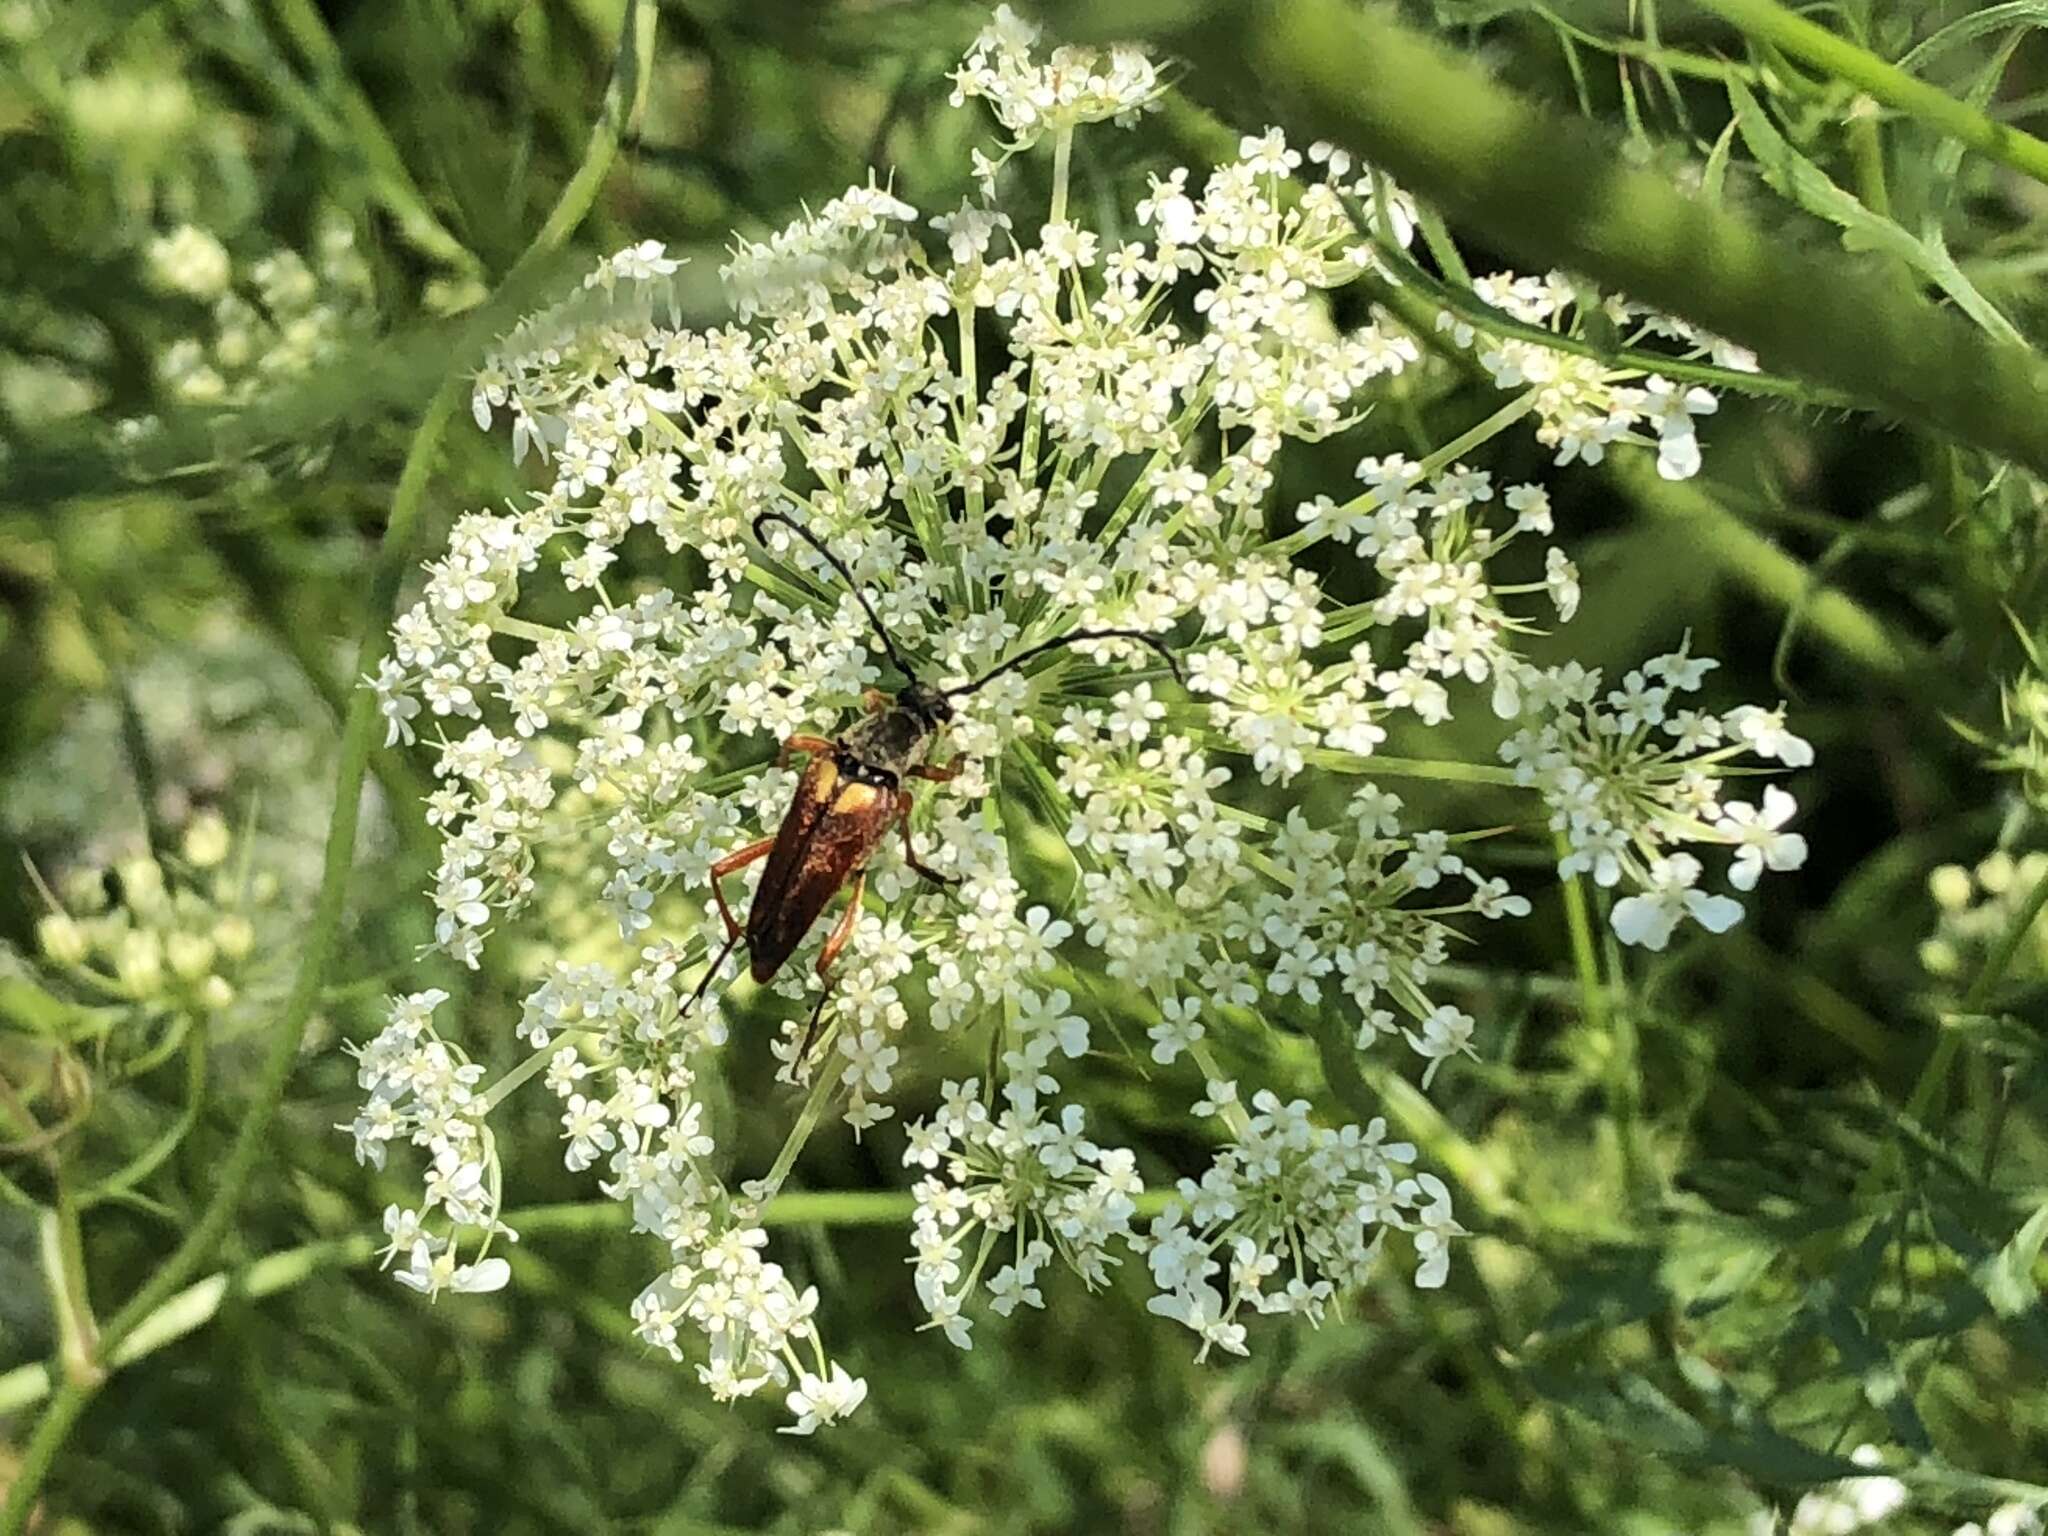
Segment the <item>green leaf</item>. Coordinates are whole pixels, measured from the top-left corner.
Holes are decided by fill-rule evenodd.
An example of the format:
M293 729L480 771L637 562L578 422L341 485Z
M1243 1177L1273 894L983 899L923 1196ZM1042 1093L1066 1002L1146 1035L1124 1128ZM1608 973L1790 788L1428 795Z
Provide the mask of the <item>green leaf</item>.
M2044 1203L2001 1250L1978 1267L1976 1278L1997 1315L2007 1318L2017 1316L2033 1307L2040 1300L2040 1291L2032 1273L2048 1235L2048 1203Z
M1802 208L1840 228L1849 249L1880 251L1895 258L1938 288L1989 334L2013 344L2025 344L2017 329L1969 281L1945 250L1930 247L1892 220L1870 210L1784 139L1754 96L1742 82L1730 78L1727 88L1741 134L1767 183Z
M1590 1254L1570 1273L1563 1296L1538 1325L1535 1335L1549 1336L1589 1326L1609 1329L1659 1314L1669 1308L1673 1301L1661 1278L1661 1254L1650 1247L1626 1247Z
M1923 67L1956 47L2009 26L2022 28L2048 26L2048 0L2008 0L1961 17L1945 26L1918 44L1897 61L1901 69Z
M1737 1427L1709 1427L1644 1378L1631 1376L1611 1384L1570 1377L1527 1367L1520 1374L1535 1391L1588 1420L1623 1443L1699 1465L1736 1468L1766 1483L1802 1486L1858 1475L1863 1471L1846 1458L1814 1450L1753 1417Z

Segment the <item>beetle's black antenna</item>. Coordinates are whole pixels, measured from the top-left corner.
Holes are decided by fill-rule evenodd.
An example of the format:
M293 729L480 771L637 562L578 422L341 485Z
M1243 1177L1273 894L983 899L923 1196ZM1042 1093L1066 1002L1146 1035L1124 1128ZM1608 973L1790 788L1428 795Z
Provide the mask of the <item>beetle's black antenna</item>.
M917 674L909 662L896 647L862 589L845 563L829 548L805 527L794 519L778 511L769 511L758 514L752 522L757 541L766 547L767 541L762 531L764 524L771 522L781 523L813 547L840 576L869 618L889 657L906 677L915 682Z
M973 693L997 678L1046 652L1084 642L1107 639L1127 639L1145 644L1160 654L1177 680L1183 680L1177 658L1158 636L1134 629L1099 629L1076 631L1033 646L1006 661L972 683L943 691L947 697Z

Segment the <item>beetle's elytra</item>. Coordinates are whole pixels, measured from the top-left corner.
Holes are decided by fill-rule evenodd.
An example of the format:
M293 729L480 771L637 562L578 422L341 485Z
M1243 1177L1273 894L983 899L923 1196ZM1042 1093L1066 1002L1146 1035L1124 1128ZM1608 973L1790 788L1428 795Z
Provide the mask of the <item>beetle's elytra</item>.
M943 691L921 682L842 561L799 522L772 511L754 519L755 537L765 545L764 526L779 522L812 546L841 577L867 614L885 651L909 682L893 696L874 689L865 695L866 713L837 739L797 734L782 743L780 762L801 754L809 757L793 799L776 832L721 858L712 868L712 892L727 929L727 942L697 990L700 998L735 946L745 941L752 979L763 984L779 971L841 889L850 886L848 903L821 950L816 969L826 985L813 1012L797 1059L806 1053L830 990L832 967L851 936L861 907L867 863L893 826L901 830L906 864L921 877L946 885L954 882L923 864L910 837L911 779L943 782L956 776L958 764L932 765L928 760L936 736L954 717L952 702L1047 651L1090 640L1125 638L1153 647L1178 677L1178 663L1158 637L1134 629L1079 630L1030 647L971 683ZM768 861L743 924L734 917L722 889L723 878L764 858Z

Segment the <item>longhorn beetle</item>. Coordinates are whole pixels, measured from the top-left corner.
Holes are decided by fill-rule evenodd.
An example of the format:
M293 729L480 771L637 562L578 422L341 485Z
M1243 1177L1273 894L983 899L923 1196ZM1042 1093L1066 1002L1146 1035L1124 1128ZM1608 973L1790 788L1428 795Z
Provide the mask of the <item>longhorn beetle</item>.
M868 713L836 739L797 733L782 743L778 764L800 754L809 757L792 802L775 834L738 849L712 865L712 892L727 929L727 941L691 1000L694 1006L742 939L749 950L751 978L764 984L778 972L840 889L852 881L848 904L823 946L816 968L825 986L808 1024L796 1061L804 1059L831 989L832 967L853 933L862 904L867 863L893 825L901 830L906 863L916 874L941 885L959 883L928 868L918 857L908 826L913 802L907 779L947 782L959 773L958 759L939 767L926 761L936 734L955 717L951 699L966 696L1043 653L1081 642L1120 638L1140 642L1158 651L1178 678L1178 661L1156 636L1128 628L1077 631L1027 648L969 684L943 690L924 683L893 641L846 565L809 530L783 513L766 512L754 518L755 538L765 546L764 525L778 521L813 547L840 576L865 612L891 661L909 681L893 696L871 688L862 697ZM724 878L764 858L768 861L743 926L734 916L721 889Z

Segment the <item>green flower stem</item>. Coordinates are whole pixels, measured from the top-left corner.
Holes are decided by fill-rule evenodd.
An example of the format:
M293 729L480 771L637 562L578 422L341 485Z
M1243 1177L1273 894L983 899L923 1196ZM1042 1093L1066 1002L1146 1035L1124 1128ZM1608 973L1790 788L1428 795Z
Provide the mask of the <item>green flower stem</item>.
M365 779L380 723L374 695L359 688L351 697L343 731L320 889L307 930L294 985L273 1028L246 1112L202 1214L177 1247L104 1327L97 1343L101 1362L115 1358L126 1340L185 1286L224 1236L264 1152L268 1128L281 1101L341 932ZM655 26L655 8L643 0L629 0L612 77L582 162L536 236L503 281L515 288L569 238L593 204L628 125L644 101ZM358 620L357 674L374 672L388 647L387 626L424 513L425 492L442 436L465 400L464 376L444 360L447 369L408 451ZM0 1512L0 1536L21 1536L58 1453L99 1387L104 1373L69 1371L31 1436Z
M1432 477L1535 411L1538 395L1532 390L1519 395L1462 434L1422 458L1417 470L1421 478ZM1328 536L1329 525L1326 521L1312 524L1261 546L1259 552L1277 559L1291 559ZM1343 511L1361 513L1377 506L1381 499L1377 492L1366 491L1345 504Z
M54 1208L44 1210L39 1221L39 1246L58 1336L58 1360L66 1380L97 1381L100 1370L98 1359L100 1338L90 1299L78 1207L60 1168L56 1176L56 1202Z
M1420 779L1513 788L1518 787L1513 771L1508 767L1451 760L1430 760L1378 754L1363 755L1332 749L1310 749L1304 757L1317 766L1352 775Z
M1570 269L1754 349L1765 364L2048 473L2048 364L2027 349L1992 340L1900 282L1896 267L1766 233L1748 219L1685 192L1665 173L1633 167L1607 137L1499 85L1475 64L1405 26L1385 8L1356 9L1344 0L1235 0L1169 44L1195 61L1188 87L1225 94L1249 72L1272 108L1296 130L1342 143L1368 157L1451 218L1524 264ZM1076 6L1066 12L1075 29L1131 31L1121 14L1096 16Z
M1649 1165L1644 1155L1640 1127L1641 1087L1638 1044L1634 1019L1625 1006L1616 1007L1612 987L1602 976L1596 951L1595 926L1583 879L1576 875L1560 880L1581 1004L1587 1025L1607 1046L1606 1081L1625 1187L1635 1199L1650 1191ZM1610 976L1620 977L1619 962L1610 943ZM1569 850L1561 836L1557 843L1560 859Z
M1059 224L1065 221L1069 190L1071 159L1074 131L1071 125L1055 131L1053 181L1048 223Z
M288 584L289 576L270 555L260 534L235 528L224 518L203 515L192 520L197 536L209 546L241 593L250 613L291 658L338 723L346 717L353 680L337 677L322 638L299 619ZM424 868L430 868L437 842L424 818L422 803L434 786L402 752L380 748L372 753L371 768L389 796L391 814L408 854Z
M1868 93L1874 99L1931 126L2041 183L2048 184L2048 142L1995 120L1884 59L1784 8L1773 0L1697 0L1702 7L1718 15L1743 32Z
M149 1314L114 1348L103 1353L102 1369L116 1371L197 1331L213 1319L230 1296L255 1301L293 1288L329 1270L356 1267L372 1261L382 1246L382 1233L365 1232L277 1252L232 1273L215 1272L177 1292ZM900 1226L910 1221L915 1199L908 1190L795 1191L780 1195L766 1205L760 1220L768 1227L836 1227ZM541 1206L504 1213L504 1220L523 1236L626 1231L631 1211L621 1203L604 1201ZM49 1396L53 1385L50 1365L37 1361L0 1374L0 1414L17 1412ZM1163 1195L1146 1209L1164 1205Z
M1600 975L1589 908L1580 879L1575 876L1560 880L1581 1004L1588 1024L1602 1035L1607 1032L1608 999L1606 987ZM1558 845L1561 857L1569 848L1560 837Z
M801 1152L818 1126L835 1089L840 1083L839 1068L829 1055L814 1067L815 1080L796 1121L792 1126L771 1167L758 1186L762 1201L773 1201Z

